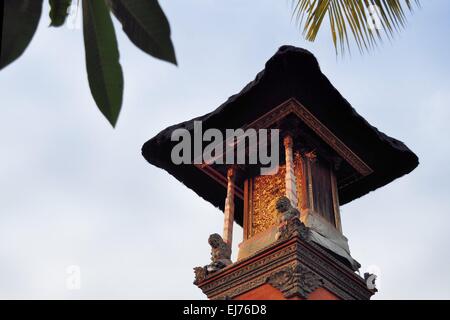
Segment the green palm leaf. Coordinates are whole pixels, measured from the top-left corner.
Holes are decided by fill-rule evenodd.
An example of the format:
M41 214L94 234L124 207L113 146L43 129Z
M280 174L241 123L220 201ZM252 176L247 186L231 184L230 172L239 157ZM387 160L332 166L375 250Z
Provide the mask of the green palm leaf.
M145 52L155 57L172 63L177 65L174 48L171 39L171 33L169 23L157 0L107 0L114 14L121 23L124 31L128 37L134 44Z
M94 99L98 107L114 128L121 110L123 91L123 78L122 69L119 60L119 54L116 37L109 10L103 0L83 0L83 28L85 47L86 62L89 86Z
M0 69L2 69L9 64L21 56L28 46L34 35L40 19L42 10L42 0L5 0L2 5L4 6L0 55Z
M419 0L304 0L293 0L293 8L294 16L302 29L303 34L306 39L310 41L315 40L324 20L328 16L333 42L337 53L344 53L346 49L350 50L349 33L351 33L358 48L361 52L374 48L384 36L390 39L398 31L406 25L406 18L405 11L412 11L415 6L420 7Z
M51 26L58 27L63 25L65 21L68 14L68 9L71 4L72 0L49 0L49 2L51 9L49 15L51 19Z

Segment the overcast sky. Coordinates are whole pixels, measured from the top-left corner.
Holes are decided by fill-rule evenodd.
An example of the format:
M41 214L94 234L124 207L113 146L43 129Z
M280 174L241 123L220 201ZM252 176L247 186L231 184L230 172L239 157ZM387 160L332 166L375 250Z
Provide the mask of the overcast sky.
M193 285L193 267L209 263L208 235L222 230L223 214L165 172L148 164L141 156L141 145L167 126L210 112L253 79L280 45L287 44L307 48L315 54L325 75L362 116L382 131L405 142L419 157L421 164L412 173L364 197L342 207L343 232L348 237L352 255L363 265L362 270L378 270L380 277L379 299L450 298L450 127L450 66L449 62L450 2L445 0L422 1L422 8L411 17L408 27L391 43L387 41L377 50L363 56L354 51L351 57L336 58L327 29L322 30L315 44L305 42L290 17L290 1L262 0L190 0L160 1L171 23L179 67L151 58L132 45L116 23L125 81L124 103L117 127L114 131L97 109L89 92L84 61L82 29L48 28L47 4L35 38L24 55L0 73L0 298L73 298L205 299L200 290ZM81 270L81 290L68 290L66 268L76 264ZM241 240L242 228L235 227L235 245Z

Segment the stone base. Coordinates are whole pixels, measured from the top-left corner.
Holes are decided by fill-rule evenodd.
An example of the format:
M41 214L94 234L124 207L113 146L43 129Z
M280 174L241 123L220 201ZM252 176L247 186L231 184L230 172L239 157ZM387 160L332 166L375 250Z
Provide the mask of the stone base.
M276 234L278 231L278 226L273 226L262 232L256 235L251 238L246 240L239 244L238 261L242 260L267 247L271 245L276 242Z
M307 299L312 300L319 299L368 300L374 294L374 290L369 290L363 278L356 274L348 267L318 245L309 240L307 235L308 229L303 226L299 226L298 232L292 233L292 237L277 242L223 269L196 281L196 285L204 292L209 299L233 299L237 300L250 299L293 299L298 300Z

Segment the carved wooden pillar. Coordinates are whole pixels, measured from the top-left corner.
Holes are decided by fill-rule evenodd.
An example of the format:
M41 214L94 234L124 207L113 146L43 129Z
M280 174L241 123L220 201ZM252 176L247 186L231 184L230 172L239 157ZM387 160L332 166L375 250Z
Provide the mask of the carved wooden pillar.
M315 151L311 151L305 154L306 172L307 188L308 206L308 210L310 210L314 211L315 209L315 205L313 195L312 167L317 158Z
M286 169L285 179L286 187L286 197L291 201L292 205L296 208L298 207L298 201L296 187L296 179L294 170L293 149L293 140L291 135L286 135L283 141L285 149Z
M223 239L231 248L232 244L233 227L234 217L234 186L235 168L233 167L229 167L227 173L227 181L228 179L227 188L227 196L225 201L224 218L224 222Z
M309 201L309 195L308 164L308 160L303 152L299 157L300 168L296 168L299 173L299 187L297 191L299 203L299 209L301 213L301 217L307 215L310 206Z

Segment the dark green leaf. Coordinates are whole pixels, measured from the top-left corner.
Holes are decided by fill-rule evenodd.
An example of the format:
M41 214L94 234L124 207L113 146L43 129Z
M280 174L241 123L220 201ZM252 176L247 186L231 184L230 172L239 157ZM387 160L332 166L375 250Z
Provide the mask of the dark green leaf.
M51 21L50 27L51 26L58 27L63 25L65 21L68 14L68 10L70 5L71 5L72 0L49 0L49 2L51 9L49 14Z
M177 64L174 48L171 40L169 23L157 0L107 0L115 15L121 23L124 31L134 44L145 52L155 57L172 63Z
M119 62L119 54L116 37L110 14L108 8L103 0L83 0L83 28L88 79L91 92L96 103L100 110L114 127L117 121L119 115L122 102L123 88L123 78L122 69Z
M22 55L33 38L39 22L42 10L42 0L4 0L4 13L2 31L2 40L0 54L0 69L2 69Z

